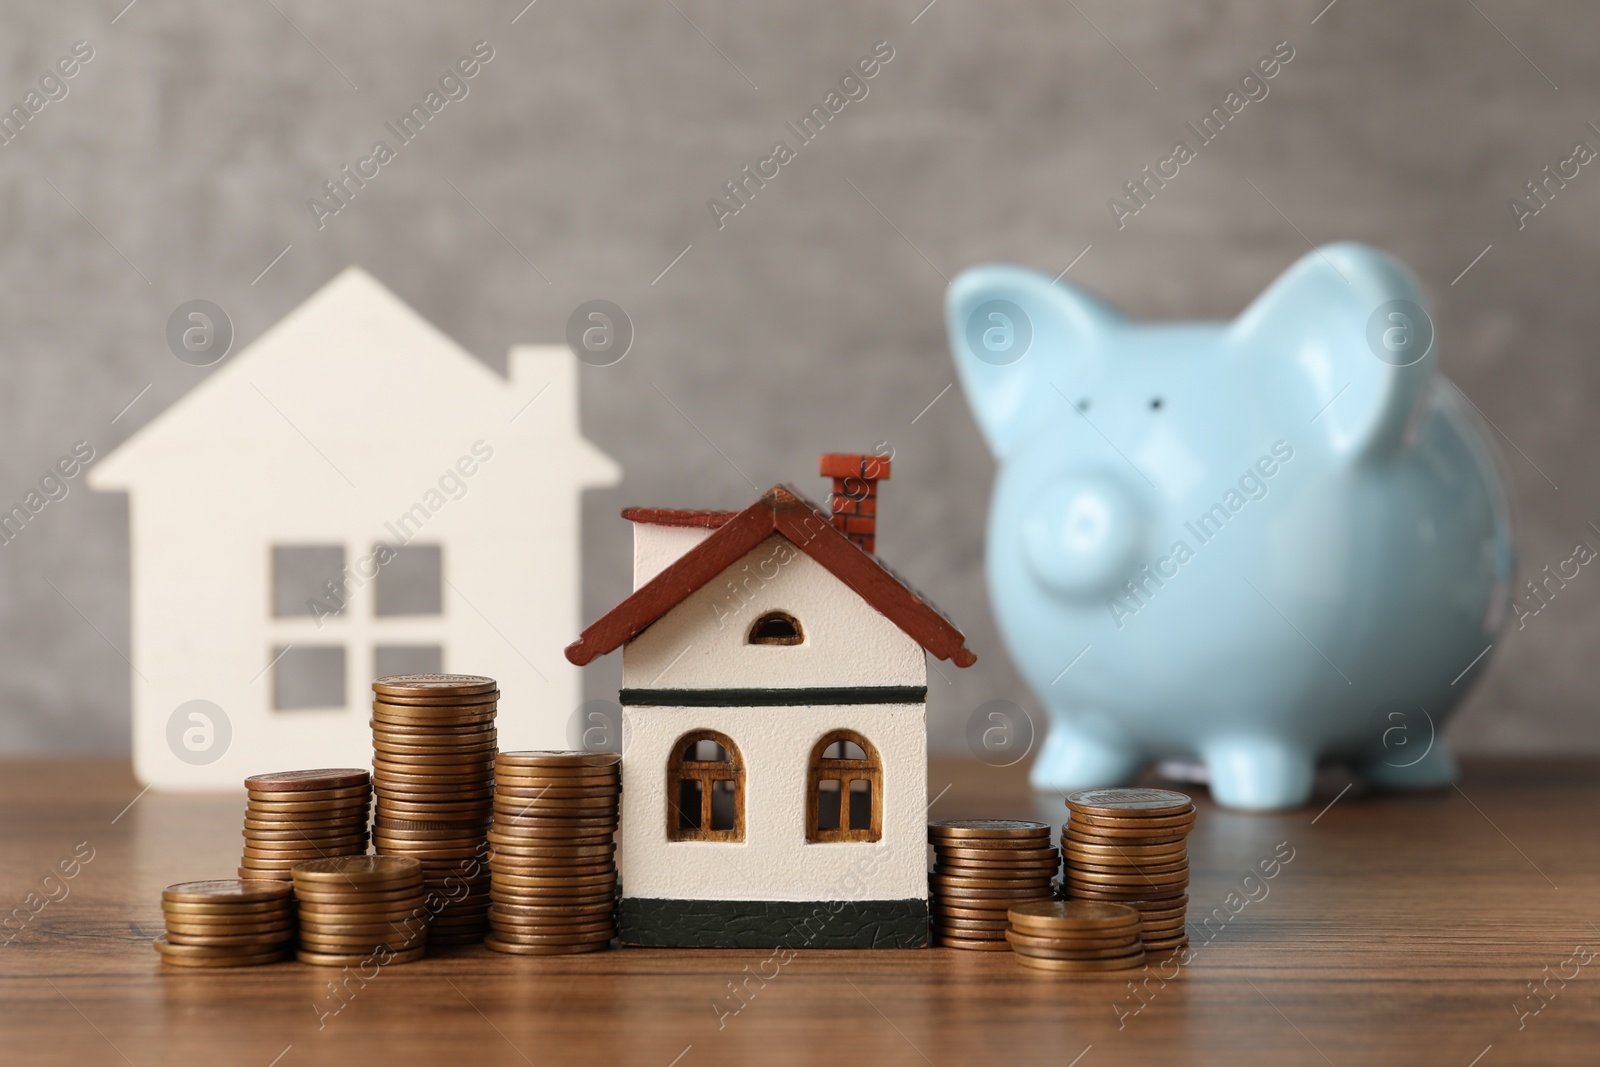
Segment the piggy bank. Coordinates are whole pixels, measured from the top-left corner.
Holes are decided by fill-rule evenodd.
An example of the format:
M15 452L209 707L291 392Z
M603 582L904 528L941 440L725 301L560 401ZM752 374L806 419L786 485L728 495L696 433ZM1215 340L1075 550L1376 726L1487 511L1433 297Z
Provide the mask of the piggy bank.
M1232 322L1142 324L1079 291L1030 270L993 264L964 272L947 292L947 324L961 383L997 466L987 529L986 567L992 606L1012 657L1049 714L1049 732L1030 773L1036 788L1061 791L1127 782L1152 759L1198 759L1218 803L1239 809L1278 809L1306 803L1319 760L1341 760L1386 787L1438 787L1457 773L1438 732L1485 665L1509 610L1513 569L1511 521L1502 463L1472 404L1437 372L1433 327L1414 282L1398 262L1368 246L1336 243L1301 258Z

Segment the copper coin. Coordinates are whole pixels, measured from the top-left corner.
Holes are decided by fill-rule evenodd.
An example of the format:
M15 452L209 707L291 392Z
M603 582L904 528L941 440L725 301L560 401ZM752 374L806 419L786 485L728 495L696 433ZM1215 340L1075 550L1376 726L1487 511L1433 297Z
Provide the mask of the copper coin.
M1169 890L1159 890L1146 886L1141 888L1129 887L1114 888L1110 887L1092 888L1077 883L1063 887L1069 900L1096 901L1118 903L1133 903L1128 898L1132 896L1138 896L1147 900L1155 900L1164 899L1162 894L1169 894L1173 898L1184 893L1184 886L1176 886Z
M364 798L369 795L368 783L355 786L324 789L313 789L290 791L279 791L247 789L247 800L254 802L317 801L343 800Z
M527 839L515 838L507 839L502 835L491 832L489 842L497 847L493 851L503 850L509 855L555 859L603 859L616 854L615 842L608 840L603 843L571 846L551 845L529 845Z
M1190 943L1187 934L1179 936L1155 941L1145 941L1144 946L1147 952L1159 952L1181 947Z
M228 879L176 883L168 886L162 892L162 902L193 904L222 905L230 907L239 905L280 903L289 899L290 895L286 888Z
M930 908L934 915L941 918L958 918L984 920L1004 919L1012 903L1008 901L996 902L988 906L981 906L981 901L969 901L958 904L954 902L937 902Z
M371 886L412 879L420 874L420 868L414 860L397 857L363 856L359 857L345 857L302 864L295 871L297 880Z
M1151 875L1185 873L1189 870L1189 863L1185 860L1169 863L1113 864L1089 863L1074 861L1067 864L1067 872L1087 872L1105 874L1132 874L1139 873Z
M480 705L497 703L501 695L499 689L486 692L461 694L424 694L410 695L374 693L375 702L390 705L410 706L426 708L444 708L461 705Z
M614 872L600 872L585 874L562 875L545 877L524 875L505 871L495 870L492 883L495 887L566 888L592 887L612 884L616 881Z
M975 951L1010 951L1010 946L1001 938L991 940L963 938L945 935L937 937L937 944L943 947Z
M1070 812L1068 823L1073 824L1080 824L1085 827L1101 826L1111 828L1141 829L1190 827L1196 823L1197 811L1191 807L1187 812L1175 815L1136 817L1115 817L1094 815L1078 811Z
M415 801L396 798L386 798L376 806L377 820L408 820L413 819L436 820L463 820L488 818L492 813L492 801L487 798L464 801Z
M493 678L476 675L434 672L390 675L376 679L371 686L375 693L407 696L414 695L422 696L435 694L454 695L489 692L498 688L498 684Z
M1027 933L1013 927L1006 937L1012 944L1037 942L1039 948L1099 950L1112 949L1127 951L1131 946L1141 944L1140 928L1130 927L1123 932L1096 937L1064 936L1051 935L1046 937Z
M1186 867L1177 871L1160 874L1141 869L1128 872L1104 873L1069 866L1063 880L1069 883L1080 883L1090 886L1118 886L1123 885L1138 886L1142 885L1165 886L1178 883L1188 884L1188 871Z
M227 932L247 932L256 928L266 929L292 923L294 911L288 903L274 911L240 912L188 912L172 910L185 905L166 904L163 909L163 920L167 925L194 932L193 928L230 928Z
M1103 959L1057 959L1032 956L1020 952L1014 953L1018 962L1033 969L1046 971L1069 972L1091 972L1124 970L1141 966L1146 958L1142 948L1135 953L1126 956Z
M403 712L387 706L380 710L378 705L374 705L372 724L379 725L432 727L435 725L453 727L484 726L493 724L496 717L496 710L467 710L447 717L423 708L408 709Z
M1011 862L1014 855L1016 861L1036 861L1056 858L1059 854L1055 847L1026 847L995 849L975 847L948 847L935 845L935 855L938 859L967 860L989 862Z
M255 775L245 778L246 790L262 792L295 792L309 790L319 790L341 789L363 785L368 781L368 771L360 768L333 768L284 771Z
M1122 960L1133 954L1143 955L1144 945L1136 938L1129 944L1107 948L1053 947L1041 947L1021 944L1013 935L1007 934L1007 941L1015 952L1036 959L1077 960Z
M153 939L157 949L164 957L193 958L232 958L242 954L238 946L201 945L173 943L163 934ZM263 945L258 948L251 948L246 954L268 951L269 945Z
M289 860L296 862L311 859L325 858L330 856L355 854L358 848L364 849L360 844L354 843L343 847L347 850L341 853L340 848L336 846L322 847L309 846L301 848L267 848L253 847L248 844L242 849L243 860L260 859L272 861Z
M457 719L464 715L478 715L486 712L492 714L498 709L498 694L484 694L458 700L441 701L400 698L387 698L376 700L370 705L375 713L422 716L444 720Z
M620 754L600 752L539 750L513 750L500 753L497 761L500 766L528 768L573 768L584 769L620 766Z
M1137 925L1139 921L1138 911L1122 905L1067 901L1045 901L1017 906L1010 909L1008 916L1013 926L1025 932L1049 935L1069 931L1103 933Z
M947 916L937 916L934 921L939 928L950 930L960 930L1002 932L1010 925L1005 919L970 919Z
M1048 885L1048 876L1029 876L1013 878L973 878L939 874L929 874L929 884L939 889L958 888L1011 890L1016 889L1030 889Z
M1165 846L1168 850L1164 852L1151 851L1147 852L1141 849L1123 849L1073 845L1063 850L1063 856L1069 864L1078 863L1109 865L1136 865L1148 863L1156 864L1187 861L1187 849L1181 845L1176 848Z
M1169 790L1150 788L1099 788L1075 791L1065 797L1069 809L1089 814L1125 818L1138 815L1154 817L1181 814L1193 807L1191 798L1184 794Z
M955 900L1027 901L1048 898L1050 894L1047 888L994 889L986 888L941 887L936 893L937 897Z
M1061 868L1059 862L1009 865L972 865L953 863L941 860L932 869L934 873L963 877L1051 877Z
M213 967L250 966L278 961L288 957L287 949L274 947L269 950L259 951L251 949L173 944L167 941L164 935L154 939L153 946L165 962L185 966L208 966Z
M620 768L615 766L596 768L526 768L508 765L496 758L496 779L515 785L573 787L595 785L607 785L620 786L621 781Z
M523 944L504 940L491 934L483 940L483 946L497 952L522 955L566 955L600 951L609 947L610 940L573 945Z
M497 780L494 787L497 795L539 799L540 800L572 800L603 799L614 803L620 796L620 788L613 785L585 787L520 786Z
M612 902L608 901L600 904L570 905L564 904L530 905L503 903L491 903L488 908L491 918L498 916L509 919L575 917L580 918L596 914L610 914L614 909Z
M1041 836L1048 838L1051 829L1049 824L1025 820L969 819L931 822L927 825L930 840L941 841L976 839L1033 839Z
M276 931L264 933L252 932L242 934L192 933L170 929L166 930L165 937L169 945L197 946L235 949L257 947L259 951L266 951L292 940L294 932L292 927L283 927Z
M1092 833L1081 833L1069 825L1061 833L1061 843L1064 850L1074 845L1089 845L1105 847L1155 846L1185 843L1187 836L1187 830L1172 834L1132 834L1119 831L1101 831L1097 829Z
M497 741L497 730L493 724L474 724L452 725L442 723L408 724L384 724L369 719L369 725L374 739L404 745L459 746L477 746Z
M261 811L247 808L243 821L244 826L260 829L339 829L349 825L364 825L367 820L367 810L363 807L325 811L301 812Z
M328 883L297 883L296 888L297 900L301 906L329 904L389 904L404 903L421 894L424 888L419 881L393 887L341 886Z
M489 895L491 902L509 904L593 904L614 901L614 893L610 888L600 887L602 892L578 894L576 890L567 888L539 889L528 887L496 886L491 887Z
M292 891L286 886L268 885L252 880L244 880L245 890L263 893L264 899L248 899L239 896L236 902L223 899L199 900L162 900L163 912L200 915L239 916L282 913L293 906Z
M297 951L294 956L298 961L310 965L344 967L359 967L373 962L383 966L413 962L422 958L427 950L424 946L397 953L362 953L340 954L311 952L303 949Z

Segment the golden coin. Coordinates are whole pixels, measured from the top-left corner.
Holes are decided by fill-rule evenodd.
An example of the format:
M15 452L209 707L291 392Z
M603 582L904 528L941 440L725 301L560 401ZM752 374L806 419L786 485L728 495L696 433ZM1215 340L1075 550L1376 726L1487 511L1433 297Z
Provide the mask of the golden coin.
M1020 956L1025 956L1035 959L1097 961L1125 960L1131 956L1143 956L1144 946L1137 938L1129 944L1108 948L1097 949L1049 947L1038 947L1023 944L1007 935L1008 945Z
M483 946L493 951L511 954L526 955L565 955L591 952L603 950L609 947L610 940L573 945L521 944L504 940L491 934L483 939Z
M1049 935L1061 932L1077 932L1103 934L1138 925L1140 919L1137 911L1123 905L1068 901L1044 901L1011 907L1008 917L1013 926L1024 932Z
M247 916L279 914L292 908L292 895L277 891L281 888L293 890L290 886L246 880L246 885L252 889L262 890L271 894L270 899L244 901L233 903L218 901L175 901L163 899L162 904L163 911L170 914L187 914L209 916Z
M1193 807L1191 798L1179 792L1153 788L1099 788L1075 791L1065 797L1069 809L1090 814L1118 818L1142 816L1153 817L1181 814Z
M219 879L178 883L166 887L162 894L162 902L234 906L249 904L269 904L288 900L290 895L287 888L229 879Z
M229 958L241 955L241 950L236 946L180 944L172 942L163 934L153 939L157 949L164 956L172 958ZM263 944L260 948L249 949L245 954L264 952L270 947Z
M1047 839L1051 829L1049 824L1026 820L969 819L936 821L928 824L929 840L941 842L972 839L993 840L1032 840L1041 836Z
M585 935L615 930L610 914L598 914L588 916L555 919L549 918L510 917L502 915L489 916L489 920L496 927L527 933L574 934Z
M1091 937L1049 935L1045 936L1031 934L1012 927L1006 935L1013 945L1033 946L1048 949L1082 949L1086 950L1119 949L1126 952L1130 947L1141 943L1141 933L1138 927L1131 927L1113 934Z
M246 932L258 928L265 929L292 923L294 914L292 906L286 902L282 907L271 911L237 912L233 911L199 912L176 911L172 909L186 905L170 904L163 906L163 918L167 925L195 932L191 927L204 927L210 929L229 928L218 932Z
M488 692L498 689L498 684L493 678L478 675L431 672L386 675L371 683L374 693L408 696L457 695Z
M370 774L363 768L330 768L323 769L295 770L254 775L246 778L244 783L248 791L277 793L282 792L317 791L349 788L366 784Z
M1142 948L1136 952L1126 956L1103 959L1058 959L1035 956L1020 952L1013 953L1018 962L1035 970L1062 972L1098 972L1124 970L1142 966L1145 960L1145 954Z

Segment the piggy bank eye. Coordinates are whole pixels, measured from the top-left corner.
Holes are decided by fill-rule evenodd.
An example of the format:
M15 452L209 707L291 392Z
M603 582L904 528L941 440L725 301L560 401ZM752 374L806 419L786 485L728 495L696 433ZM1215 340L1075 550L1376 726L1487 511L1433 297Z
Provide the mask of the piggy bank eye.
M1151 398L1150 405L1151 410L1159 410L1163 407L1164 403L1163 399L1159 397Z

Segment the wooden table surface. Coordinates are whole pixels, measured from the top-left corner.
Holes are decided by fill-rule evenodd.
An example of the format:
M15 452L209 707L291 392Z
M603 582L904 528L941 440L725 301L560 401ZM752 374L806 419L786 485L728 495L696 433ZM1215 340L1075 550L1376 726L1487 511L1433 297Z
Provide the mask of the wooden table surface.
M805 951L782 965L768 951L624 950L565 958L512 958L473 948L390 968L335 1000L328 983L338 972L291 963L220 973L163 968L149 941L161 928L160 889L170 882L234 874L243 796L143 794L120 761L0 763L0 900L13 916L0 958L0 1063L203 1065L617 1063L685 1067L714 1063L937 1064L1446 1064L1452 1067L1600 1063L1600 819L1600 763L1469 763L1460 788L1416 797L1366 795L1345 778L1324 778L1311 808L1272 816L1223 813L1205 798L1191 839L1191 960L1112 975L1054 976L1022 969L1009 954L954 951ZM932 767L933 817L1008 816L1061 820L1061 799L1028 795L1020 773L939 761ZM93 856L63 883L44 877L74 855ZM1257 866L1292 855L1268 880Z

